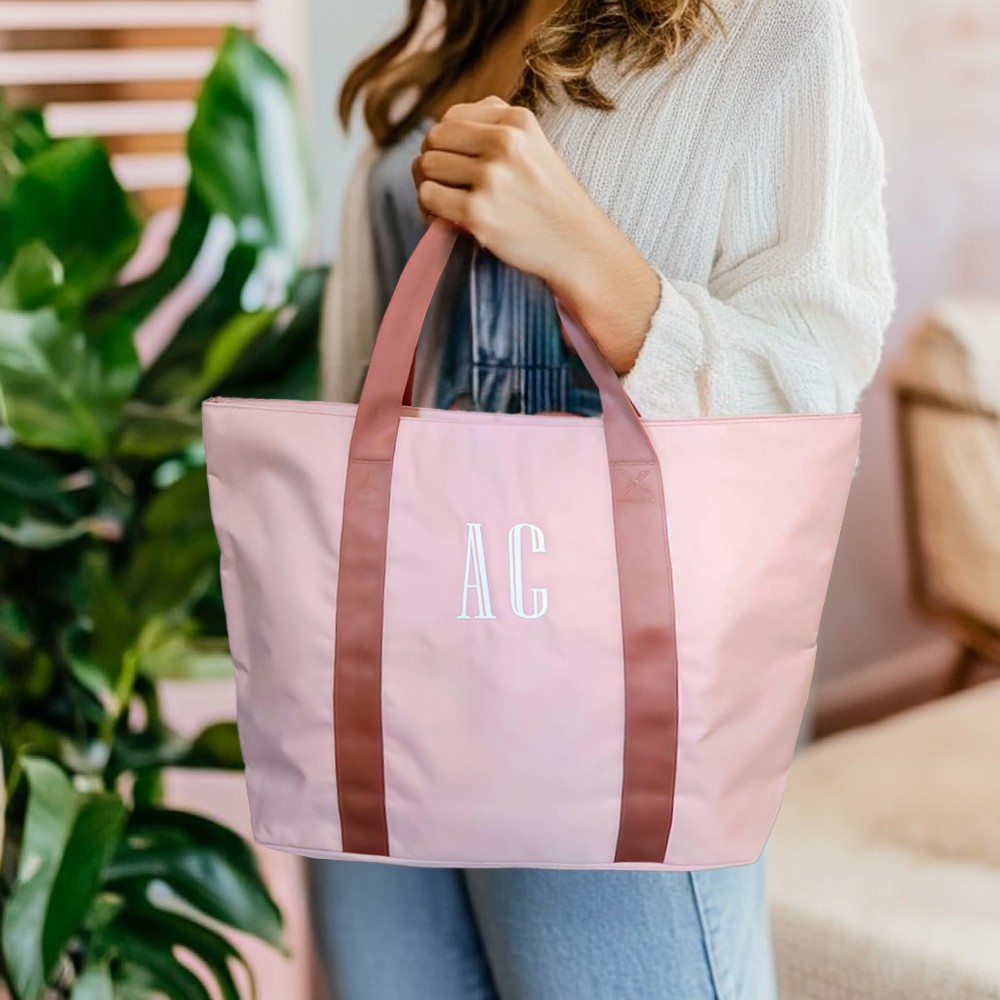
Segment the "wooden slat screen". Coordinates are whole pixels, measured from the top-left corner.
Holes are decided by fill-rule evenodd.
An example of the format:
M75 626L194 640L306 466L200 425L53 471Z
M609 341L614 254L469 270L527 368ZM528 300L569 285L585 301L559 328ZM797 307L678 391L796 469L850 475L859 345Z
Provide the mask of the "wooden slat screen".
M108 143L119 179L151 209L177 204L187 173L183 137L192 117L194 96L228 25L254 31L259 19L258 0L29 0L0 0L0 86L11 104L43 107L49 129L57 136L96 134Z

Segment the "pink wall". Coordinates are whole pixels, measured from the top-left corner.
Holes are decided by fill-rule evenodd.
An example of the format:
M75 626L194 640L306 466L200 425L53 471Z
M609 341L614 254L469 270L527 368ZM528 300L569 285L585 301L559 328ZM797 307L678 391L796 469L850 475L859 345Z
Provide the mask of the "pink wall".
M915 621L908 609L896 457L887 368L914 322L940 297L967 294L1000 296L1000 4L995 0L853 0L869 94L885 139L889 173L887 201L899 291L899 311L888 337L882 373L866 397L861 467L851 498L827 606L820 647L820 678L862 668L924 641L931 633Z

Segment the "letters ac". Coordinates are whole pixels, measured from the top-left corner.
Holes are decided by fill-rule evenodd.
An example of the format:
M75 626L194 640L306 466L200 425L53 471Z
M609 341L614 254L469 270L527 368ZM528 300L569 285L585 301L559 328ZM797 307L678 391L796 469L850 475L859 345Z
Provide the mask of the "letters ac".
M538 526L528 523L517 523L508 532L508 564L509 592L511 609L517 617L530 620L542 617L548 610L548 588L531 588L531 610L525 608L524 559L526 545L530 545L530 553L545 554L544 534ZM496 619L491 600L481 522L467 522L468 535L461 613L456 617L460 620ZM473 616L469 614L470 594L474 595L478 612Z

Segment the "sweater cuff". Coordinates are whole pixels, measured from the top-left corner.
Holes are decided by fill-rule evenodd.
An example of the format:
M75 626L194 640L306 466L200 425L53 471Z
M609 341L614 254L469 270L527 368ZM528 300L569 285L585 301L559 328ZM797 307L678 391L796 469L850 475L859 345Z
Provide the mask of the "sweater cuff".
M666 419L672 417L691 417L700 415L699 375L704 363L704 342L696 311L659 269L655 269L659 280L660 298L652 317L644 340L632 368L620 378L621 384L643 418Z

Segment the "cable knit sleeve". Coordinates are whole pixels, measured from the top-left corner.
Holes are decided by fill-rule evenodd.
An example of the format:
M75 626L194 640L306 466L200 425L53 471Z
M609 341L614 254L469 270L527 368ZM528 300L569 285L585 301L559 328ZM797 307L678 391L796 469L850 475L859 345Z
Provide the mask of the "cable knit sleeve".
M895 306L895 284L889 255L883 201L884 151L862 83L856 44L848 14L835 3L795 56L778 84L762 98L759 114L746 130L728 185L713 266L707 285L677 280L659 271L661 298L634 366L621 380L641 413L647 417L853 411L874 374L881 356L883 337Z

